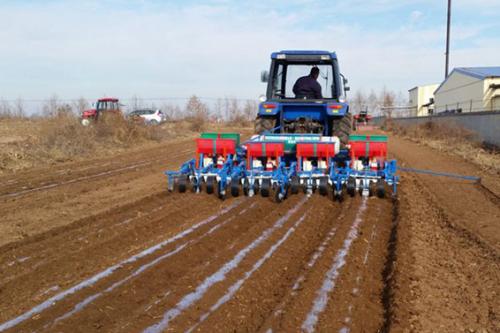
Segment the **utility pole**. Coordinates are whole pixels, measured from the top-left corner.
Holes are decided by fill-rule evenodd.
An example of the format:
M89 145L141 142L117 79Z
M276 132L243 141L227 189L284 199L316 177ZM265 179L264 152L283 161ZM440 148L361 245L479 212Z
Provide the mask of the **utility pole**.
M451 15L451 0L448 0L447 19L447 26L446 45L446 50L445 57L446 55L445 68L445 80L448 76L449 72L449 53L450 39L450 35Z

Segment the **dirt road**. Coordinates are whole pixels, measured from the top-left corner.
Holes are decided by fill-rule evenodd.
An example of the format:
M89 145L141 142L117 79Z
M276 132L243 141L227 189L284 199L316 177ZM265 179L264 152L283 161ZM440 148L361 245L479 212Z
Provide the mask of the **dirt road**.
M167 194L163 170L175 167L192 155L192 141L180 141L139 153L39 170L0 179L0 236L0 332L159 332L163 331L214 332L355 332L400 331L429 332L494 331L498 329L499 289L498 225L500 209L495 195L473 185L415 175L403 175L399 200L353 197L340 204L325 197L296 195L280 204L258 197L238 197L222 201L206 194ZM424 160L432 159L434 169L441 167L447 171L462 172L471 166L402 140L393 139L390 150L408 166L421 167Z

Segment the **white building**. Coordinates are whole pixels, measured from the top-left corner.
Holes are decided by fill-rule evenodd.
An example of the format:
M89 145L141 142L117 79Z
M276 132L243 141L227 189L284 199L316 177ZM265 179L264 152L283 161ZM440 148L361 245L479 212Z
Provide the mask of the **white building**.
M409 96L410 116L425 116L433 113L433 105L434 91L438 88L439 84L429 84L431 85L417 86L409 90Z
M455 113L481 111L500 111L500 67L463 67L461 68L455 68L434 93L434 113L449 112Z

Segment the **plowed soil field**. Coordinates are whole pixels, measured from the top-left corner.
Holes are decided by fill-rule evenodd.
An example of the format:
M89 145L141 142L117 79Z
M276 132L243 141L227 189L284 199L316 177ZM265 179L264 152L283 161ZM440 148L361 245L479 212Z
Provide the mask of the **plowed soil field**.
M328 197L295 195L279 204L262 197L231 197L223 201L204 193L167 193L164 170L176 168L195 153L192 139L169 143L137 153L28 171L0 178L0 332L499 332L500 289L499 251L500 227L499 184L498 175L481 174L484 185L453 179L403 173L398 199L355 196L339 204ZM390 152L405 166L476 175L478 170L468 163L397 138L391 138Z

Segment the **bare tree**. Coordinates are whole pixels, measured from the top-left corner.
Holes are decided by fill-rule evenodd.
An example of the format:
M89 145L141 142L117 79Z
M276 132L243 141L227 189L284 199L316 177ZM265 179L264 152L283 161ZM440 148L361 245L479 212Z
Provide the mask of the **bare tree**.
M1 100L0 103L0 117L4 117L7 118L12 116L12 110L10 105L9 102L5 101L6 100Z
M86 110L90 107L90 103L83 97L80 97L79 99L73 102L72 109L77 113L75 114L80 115Z
M144 108L144 101L136 95L135 95L130 98L128 108L129 106L130 111L138 110L139 109Z
M59 101L57 95L54 94L46 101L42 107L42 112L44 116L47 116L52 117L57 116Z
M395 93L386 89L386 87L384 87L380 95L380 100L382 104L384 115L389 118L393 116L395 97Z
M196 95L191 96L186 105L185 110L186 119L191 122L191 129L194 131L200 131L204 129L205 124L208 120L209 116L209 109L207 105L200 100Z
M160 108L164 113L169 120L176 120L180 118L182 113L180 108L178 105L167 103L163 103Z
M370 110L374 113L376 113L379 111L378 106L379 102L378 101L377 95L376 95L374 90L372 89L370 92L370 93L367 98L367 103L369 110Z
M247 121L253 121L256 117L258 106L257 102L253 100L247 100L245 103L243 110L244 117L245 117Z
M19 98L16 99L14 107L13 115L16 117L17 117L21 118L26 116L25 113L25 107L23 99L19 97Z
M366 108L367 108L367 98L362 91L358 90L355 94L353 99L352 100L352 107L354 111L358 112L358 113Z
M217 122L222 122L224 118L223 111L223 100L220 98L218 98L214 104L213 110L213 114L216 121Z

